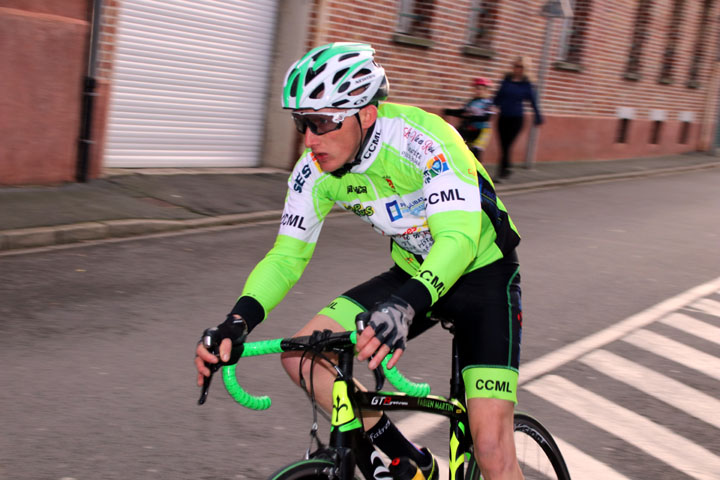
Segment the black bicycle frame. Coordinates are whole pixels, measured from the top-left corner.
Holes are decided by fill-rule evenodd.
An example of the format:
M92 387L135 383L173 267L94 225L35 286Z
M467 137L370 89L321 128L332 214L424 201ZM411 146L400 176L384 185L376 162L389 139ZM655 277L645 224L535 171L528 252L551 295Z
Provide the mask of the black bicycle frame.
M337 377L333 389L333 409L331 419L330 447L336 454L339 467L338 476L352 480L356 463L354 451L361 451L368 448L369 440L363 437L364 431L361 419L361 410L390 411L396 410L409 411L417 411L446 416L450 419L450 449L449 464L456 480L464 480L464 454L471 449L471 437L466 430L469 425L466 407L459 399L464 398L465 392L460 369L455 339L453 335L452 346L452 370L450 384L450 398L435 396L414 397L406 394L380 391L374 392L359 391L354 384L348 381L353 376L353 351L345 349L338 352Z

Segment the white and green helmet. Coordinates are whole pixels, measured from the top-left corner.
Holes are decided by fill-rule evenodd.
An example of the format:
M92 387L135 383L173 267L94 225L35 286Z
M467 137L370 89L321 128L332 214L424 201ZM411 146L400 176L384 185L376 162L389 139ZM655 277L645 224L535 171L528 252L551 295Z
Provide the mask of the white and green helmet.
M310 51L290 67L285 77L283 92L282 106L287 109L358 108L388 97L388 83L384 69L374 62L374 50L369 44L359 43L337 42L317 47Z

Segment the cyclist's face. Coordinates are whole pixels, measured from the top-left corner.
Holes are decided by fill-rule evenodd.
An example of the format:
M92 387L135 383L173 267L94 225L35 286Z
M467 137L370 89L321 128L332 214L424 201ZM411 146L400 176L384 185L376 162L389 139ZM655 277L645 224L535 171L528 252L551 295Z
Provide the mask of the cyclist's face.
M361 139L361 135L374 122L377 110L374 106L361 108L358 114L360 118L360 124L355 115L347 116L338 128L334 125L328 126L326 122L331 121L327 114L344 111L340 109L322 109L316 112L309 110L301 110L296 113L307 114L307 122L314 122L316 126L309 126L305 129L304 136L305 146L311 149L315 158L323 171L330 172L338 169L351 160L357 152ZM312 113L325 114L325 116L313 117ZM318 133L313 133L315 129Z

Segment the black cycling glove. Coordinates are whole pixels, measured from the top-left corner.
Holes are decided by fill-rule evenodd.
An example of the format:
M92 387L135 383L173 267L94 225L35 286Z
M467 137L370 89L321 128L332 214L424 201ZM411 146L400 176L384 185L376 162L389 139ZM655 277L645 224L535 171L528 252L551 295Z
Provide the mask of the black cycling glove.
M360 313L357 317L358 324L372 327L378 340L389 347L393 350L398 348L405 349L409 329L415 314L413 307L400 297L392 295L388 300L377 305L369 311Z
M212 353L218 355L219 346L223 339L228 338L232 341L232 350L230 358L227 362L222 362L225 364L236 364L242 353L244 347L244 343L248 333L248 325L242 317L238 318L231 313L224 322L216 327L206 329L203 333L201 340L204 346Z

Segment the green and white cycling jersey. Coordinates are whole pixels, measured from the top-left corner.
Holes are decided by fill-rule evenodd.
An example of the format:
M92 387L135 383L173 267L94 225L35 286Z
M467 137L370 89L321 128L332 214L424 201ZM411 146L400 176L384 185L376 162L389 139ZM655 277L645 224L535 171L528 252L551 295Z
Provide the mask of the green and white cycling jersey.
M392 239L391 255L395 263L426 287L434 303L465 273L492 263L514 249L519 241L518 233L501 201L497 198L489 175L468 149L455 129L439 117L414 107L382 102L378 110L378 117L360 156L361 162L340 178L321 170L309 149L302 154L288 181L288 190L278 235L274 246L249 276L242 294L258 301L267 313L277 305L299 278L311 257L325 217L335 204L353 213L372 226L375 231Z

